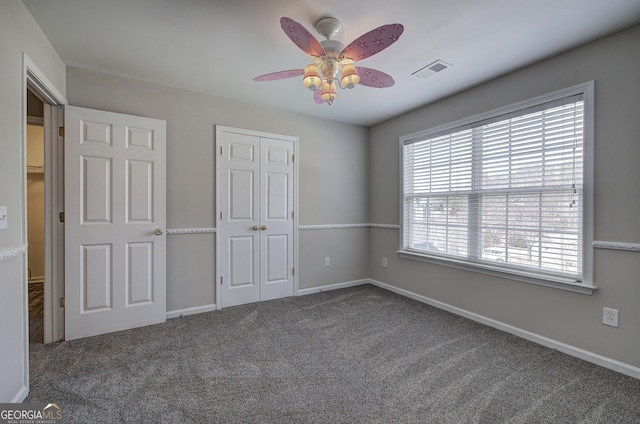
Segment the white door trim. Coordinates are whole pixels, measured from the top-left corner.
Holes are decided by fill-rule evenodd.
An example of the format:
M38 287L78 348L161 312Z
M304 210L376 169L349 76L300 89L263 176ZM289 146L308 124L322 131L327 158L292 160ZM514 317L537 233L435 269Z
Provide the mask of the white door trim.
M21 115L21 151L20 156L21 178L21 215L22 219L21 244L27 246L27 174L26 163L27 87L42 98L45 104L62 107L68 103L63 95L29 57L26 53L22 52L22 69L21 90L22 94ZM24 353L23 388L11 401L20 402L27 396L29 389L29 351L28 328L28 255L25 251L21 280L23 288L22 317L13 317L22 322L22 333L24 337L22 348ZM58 161L54 153L45 151L45 182L48 178L51 185L46 188L49 195L45 200L45 215L50 216L55 213L53 209L57 206L51 201L57 197L62 187L61 182L54 176L52 167L46 164ZM50 223L45 223L45 256L52 258L51 246L57 245L61 241L60 235ZM59 334L55 332L63 323L55 322L55 312L52 317L45 318L45 342L55 341ZM61 284L56 279L55 273L50 263L45 266L45 279L52 283L44 290L50 295L56 291L56 284ZM49 304L49 311L54 306Z
M64 210L63 199L64 184L62 175L63 169L63 147L57 130L59 126L63 126L64 118L63 107L68 104L66 99L23 51L23 98L26 99L27 87L42 99L44 105L45 157L45 265L44 306L44 343L50 343L64 339L64 309L59 306L59 298L64 296L63 252L64 244L64 228L54 217ZM23 109L22 164L26 164L26 131L27 107L25 99ZM24 178L23 193L23 220L24 224L23 235L26 244L26 213L26 168L22 173ZM24 278L28 281L28 272Z
M44 344L64 340L64 308L60 307L59 299L64 297L64 224L59 221L59 213L64 211L64 146L63 137L59 136L58 127L64 127L64 112L62 108L44 103L45 157L45 253L44 312Z
M293 263L295 272L293 276L293 284L294 286L293 295L297 297L299 290L299 262L298 248L299 244L298 217L299 215L298 192L298 181L299 169L298 162L299 141L298 137L233 127L218 125L214 125L214 129L215 138L214 142L215 148L214 152L216 172L215 196L216 202L215 209L216 247L216 270L214 282L216 295L216 309L222 309L222 296L221 283L222 269L221 252L222 250L220 233L223 223L220 218L221 192L220 177L219 173L221 167L220 163L221 133L226 132L236 132L241 134L264 138L280 139L293 142L294 159L293 164L293 203L294 207L293 230Z

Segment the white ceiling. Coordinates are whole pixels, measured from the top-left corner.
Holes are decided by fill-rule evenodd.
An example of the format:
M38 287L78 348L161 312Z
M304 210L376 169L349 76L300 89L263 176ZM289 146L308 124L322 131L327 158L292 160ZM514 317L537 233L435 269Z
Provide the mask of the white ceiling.
M271 0L23 0L66 65L147 81L212 95L360 125L369 126L636 23L640 22L640 0ZM357 64L378 69L393 76L396 82L394 87L382 89L358 86L352 90L339 90L339 97L332 106L314 104L312 93L303 87L299 78L268 82L254 82L251 78L266 73L303 67L311 61L280 29L280 17L287 16L299 22L321 41L313 24L328 13L342 22L343 31L335 37L346 45L369 30L388 23L402 23L406 29L399 41L382 52ZM415 78L412 73L439 58L454 66L426 79Z

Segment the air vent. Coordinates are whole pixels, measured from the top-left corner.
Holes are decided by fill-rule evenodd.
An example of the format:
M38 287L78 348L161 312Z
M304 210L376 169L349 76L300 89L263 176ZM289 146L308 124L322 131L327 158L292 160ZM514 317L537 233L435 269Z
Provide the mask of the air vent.
M448 63L441 60L437 60L433 62L426 66L413 73L411 75L420 78L425 78L429 77L446 69L452 66L452 65Z

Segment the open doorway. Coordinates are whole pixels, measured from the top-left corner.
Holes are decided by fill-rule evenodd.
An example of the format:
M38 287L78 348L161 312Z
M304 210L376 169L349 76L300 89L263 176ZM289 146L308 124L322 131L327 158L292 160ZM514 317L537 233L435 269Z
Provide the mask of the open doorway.
M23 180L23 223L24 240L29 244L27 269L25 269L25 311L29 318L25 334L33 335L33 341L48 343L64 339L64 229L62 220L64 203L63 159L64 146L63 142L64 106L68 103L64 97L29 58L23 53L23 148L22 153L24 169Z
M27 189L26 203L27 209L28 259L28 308L29 330L29 343L44 343L45 270L45 204L45 170L44 103L28 88L27 93L27 124L26 135Z

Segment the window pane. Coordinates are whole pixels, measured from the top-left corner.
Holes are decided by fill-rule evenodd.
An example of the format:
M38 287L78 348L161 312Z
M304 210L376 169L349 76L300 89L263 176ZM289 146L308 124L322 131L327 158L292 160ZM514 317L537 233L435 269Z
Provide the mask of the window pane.
M405 194L447 192L471 189L471 131L467 130L409 145L405 150L405 163L409 165L413 171L409 174L405 174Z
M404 191L406 198L404 220L404 246L413 250L509 268L525 268L580 278L582 253L583 103L580 95L551 102L548 107L538 105L526 110L521 114L511 113L503 119L494 118L431 138L404 145Z
M573 204L573 200L577 198L570 192L551 192L540 191L522 193L518 192L506 194L481 196L480 208L482 217L480 226L482 251L479 256L480 260L504 262L521 267L535 268L542 270L561 271L568 274L577 274L578 259L581 255L581 247L578 242L581 231L581 212L579 208L580 200ZM558 238L557 234L564 234L562 238ZM563 258L557 257L560 251ZM551 237L551 232L557 235Z

